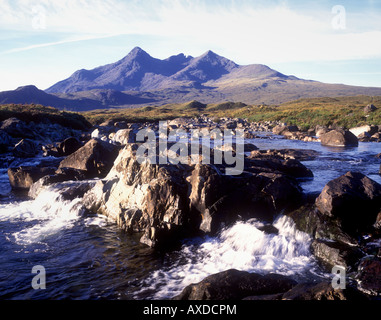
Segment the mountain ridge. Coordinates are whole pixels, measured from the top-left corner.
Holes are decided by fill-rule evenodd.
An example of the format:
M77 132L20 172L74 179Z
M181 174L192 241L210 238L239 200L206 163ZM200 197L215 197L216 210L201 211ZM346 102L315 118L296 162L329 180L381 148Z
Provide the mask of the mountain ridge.
M247 104L263 104L274 105L303 98L353 96L358 95L381 96L381 88L353 86L338 84L328 84L312 80L301 79L295 76L283 74L263 64L239 65L232 61L209 50L198 57L187 56L183 53L171 56L163 60L155 58L139 47L135 47L124 57L116 62L97 67L91 70L81 69L76 71L68 78L58 82L44 91L32 86L24 86L12 91L0 92L0 104L12 103L37 104L75 111L84 111L96 109L119 108L129 108L187 102L197 100L203 103L240 102Z

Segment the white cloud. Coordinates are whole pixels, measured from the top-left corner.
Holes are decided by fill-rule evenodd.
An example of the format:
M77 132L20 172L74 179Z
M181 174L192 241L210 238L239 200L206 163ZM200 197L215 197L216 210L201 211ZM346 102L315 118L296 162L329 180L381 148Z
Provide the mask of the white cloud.
M18 0L14 1L0 0L0 27L26 31L31 29L33 16L32 7L38 4L46 8L46 31L67 34L76 34L75 38L63 36L62 40L21 47L14 47L10 52L28 50L70 42L121 34L146 35L171 39L173 43L187 42L183 47L193 48L191 52L184 52L193 55L201 54L200 50L212 49L242 64L255 63L269 63L293 61L326 60L336 60L362 58L381 56L381 47L380 42L381 30L358 32L352 28L340 31L332 29L331 22L333 17L330 9L313 13L293 10L284 3L280 5L270 5L254 8L249 0L239 5L232 1L230 5L208 5L206 1L174 0L132 0L128 1L106 0ZM175 54L179 49L168 47L166 51L160 47L162 54ZM358 14L357 19L366 18ZM381 20L381 14L375 15Z

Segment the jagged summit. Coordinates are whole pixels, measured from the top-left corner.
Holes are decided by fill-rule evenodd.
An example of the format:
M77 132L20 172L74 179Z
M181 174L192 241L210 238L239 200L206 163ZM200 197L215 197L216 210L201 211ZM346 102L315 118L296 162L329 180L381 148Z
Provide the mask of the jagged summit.
M69 93L99 89L109 89L121 91L148 91L167 88L183 87L187 84L192 87L202 87L207 81L215 81L225 75L237 70L241 67L232 61L217 54L210 50L198 57L186 56L182 53L175 55L163 60L154 58L145 51L139 47L135 47L122 59L114 63L96 68L92 70L80 70L75 72L71 77L56 84L45 91L49 93ZM251 74L254 79L259 75Z

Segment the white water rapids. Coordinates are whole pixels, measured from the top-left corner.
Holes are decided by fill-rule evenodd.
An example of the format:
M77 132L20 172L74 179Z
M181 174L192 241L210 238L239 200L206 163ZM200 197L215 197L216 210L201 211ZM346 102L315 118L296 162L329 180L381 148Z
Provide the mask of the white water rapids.
M280 216L272 225L278 229L278 233L268 234L258 229L262 227L262 223L254 219L244 222L238 222L231 227L226 229L217 237L208 239L200 244L189 244L183 246L177 258L169 268L155 271L144 283L146 288L139 292L143 293L149 291L155 292L153 299L163 299L170 298L180 293L184 287L190 284L199 282L209 275L233 268L239 270L261 273L275 273L292 276L313 277L318 276L315 272L316 263L310 251L310 237L306 234L297 230L292 220L285 216Z

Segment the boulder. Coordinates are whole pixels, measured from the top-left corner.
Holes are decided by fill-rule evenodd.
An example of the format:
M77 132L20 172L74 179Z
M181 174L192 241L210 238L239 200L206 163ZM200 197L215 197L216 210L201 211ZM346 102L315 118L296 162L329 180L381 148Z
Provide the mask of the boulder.
M255 167L256 163L247 162L247 170L238 176L230 176L221 174L225 167L221 165L205 164L179 165L162 165L137 162L136 153L139 145L129 144L120 153L108 175L104 180L98 181L96 185L84 198L85 205L88 210L106 215L117 222L124 230L132 232L145 232L140 241L153 247L158 247L174 242L187 236L193 236L203 233L215 234L223 227L236 222L238 218L259 218L272 222L274 218L280 211L292 209L303 196L302 191L295 178L290 175L266 166L266 163L261 163L262 167ZM287 165L277 162L277 166L284 170L293 169L293 165Z
M353 147L358 146L358 140L357 138L352 132L338 129L330 131L329 132L320 136L321 142L321 144L325 146L342 147Z
M337 220L319 212L313 203L308 203L287 214L295 223L297 229L306 233L310 235L312 239L316 239L329 240L336 242L347 244L351 246L357 245L357 241L352 237L346 233L342 230L341 225Z
M377 110L377 106L376 108L373 104L370 104L366 106L363 110L365 114L368 114Z
M363 259L360 264L358 268L358 273L356 279L358 282L358 288L362 291L368 294L375 296L381 296L381 259L378 257L374 257L370 256Z
M124 146L130 143L135 143L136 141L136 131L135 131L132 129L121 129L123 130L118 130L115 134L112 140L113 141L118 144Z
M10 135L3 130L0 130L0 153L2 153L7 152L10 147L11 147L13 139Z
M9 179L12 189L17 190L29 190L32 185L41 178L47 175L50 175L55 173L56 168L52 167L53 168L47 167L42 168L36 167L21 167L17 168L9 168L8 173Z
M352 128L348 130L355 135L357 137L359 137L361 135L366 133L367 135L371 136L379 131L377 126L364 125L364 126Z
M327 267L327 271L330 272L334 266L339 266L344 267L348 271L354 270L357 265L358 261L362 258L363 254L359 248L354 246L349 245L338 241L328 241L324 239L320 239L318 240L314 240L311 244L311 248L313 253L323 265Z
M310 282L312 283L302 283L295 286L289 291L282 295L282 300L319 300L323 301L328 300L347 300L356 301L367 300L367 298L357 290L354 288L349 286L345 289L333 289L331 282L322 282L316 283Z
M26 158L31 158L37 155L40 151L37 144L32 140L26 139L22 139L22 140L18 142L15 146L12 151L15 157Z
M70 137L59 143L58 149L59 149L60 156L67 156L75 152L80 148L82 147L82 143L76 138L74 137Z
M376 221L381 205L381 185L362 174L357 172L349 172L342 176L329 182L316 200L316 206L321 213L328 216L339 220L344 231L353 235L357 235L370 229Z
M263 275L230 269L207 277L199 283L189 285L177 296L172 299L175 300L240 300L248 296L277 294L286 292L297 284L295 281L285 276L273 274Z
M1 123L0 129L4 131L8 134L13 137L20 138L26 138L33 139L35 136L35 132L33 132L25 122L20 120L16 118L8 118Z
M329 132L330 130L325 126L316 126L315 131L316 138L317 137L319 138L323 135Z
M61 162L59 168L71 168L85 171L89 178L96 177L105 177L112 167L115 159L118 155L119 149L117 146L96 139L92 139L82 147L75 152L70 155L65 159Z
M31 185L29 189L28 196L35 199L39 195L43 188L54 184L67 182L68 181L81 181L87 179L86 173L87 172L71 168L60 168L54 172L44 176L36 181Z

